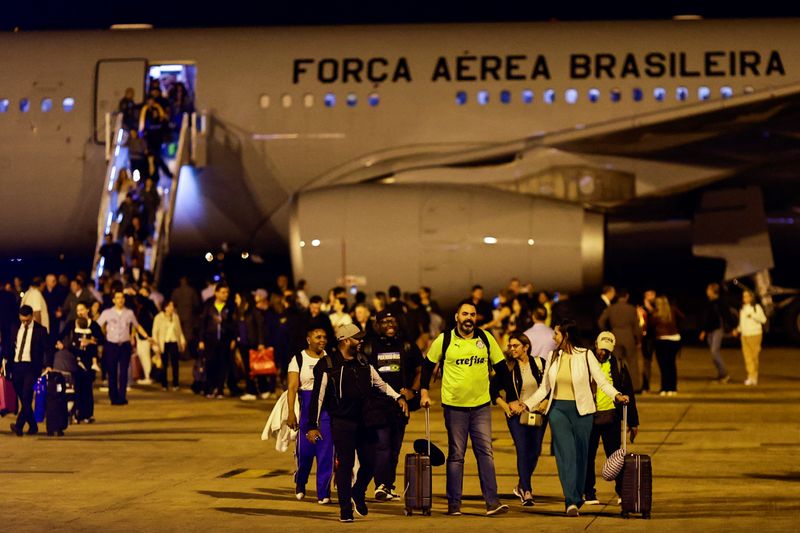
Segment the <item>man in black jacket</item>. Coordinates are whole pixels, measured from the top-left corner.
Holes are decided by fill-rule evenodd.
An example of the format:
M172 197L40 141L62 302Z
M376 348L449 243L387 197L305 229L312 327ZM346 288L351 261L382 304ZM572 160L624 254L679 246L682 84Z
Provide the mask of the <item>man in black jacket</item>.
M362 345L362 352L384 381L409 401L415 397L419 390L420 379L423 357L416 344L407 339L403 339L400 333L397 318L391 310L385 309L377 314L376 322L377 336L366 339ZM395 492L396 471L408 419L401 411L395 402L387 398L382 404L385 410L385 424L376 429L378 439L375 454L375 500L386 501L400 497Z
M223 282L219 282L215 288L214 297L205 303L199 322L198 347L206 361L206 368L208 375L205 392L207 398L222 398L226 377L233 369L233 351L236 340L236 324L234 320L235 310L228 302L230 293L229 286ZM232 396L239 396L241 392L234 377L230 377L227 382Z
M34 416L33 405L33 390L35 382L42 373L52 370L52 362L53 352L49 346L47 329L33 320L33 309L27 305L22 305L19 311L20 326L12 337L16 341L13 353L4 356L1 371L4 376L10 371L12 381L20 402L20 410L15 424L11 424L11 431L21 438L26 422L29 428L28 435L38 434L38 426Z
M622 404L617 404L598 389L595 396L597 410L594 415L594 423L590 437L588 453L588 465L584 493L585 505L596 505L600 503L596 495L595 484L595 459L601 437L602 438L606 458L621 447ZM615 336L611 332L605 331L599 334L596 341L596 354L602 370L610 380L615 388L630 398L627 425L632 443L638 433L639 421L632 380L626 365L613 355L616 342ZM616 494L621 498L622 478L621 474L615 481Z
M346 324L337 329L338 356L326 356L314 368L314 386L310 402L309 429L305 437L314 444L323 437L318 429L319 399L323 397L323 409L327 411L331 419L331 432L339 463L336 472L336 477L341 522L353 522L353 503L358 516L366 516L368 512L365 500L365 493L373 474L374 446L376 438L374 429L367 427L364 420L364 412L373 388L398 402L404 414L408 415L408 407L404 397L383 381L376 370L358 355L358 348L364 333L354 324ZM359 469L355 482L351 485L356 451L359 458Z

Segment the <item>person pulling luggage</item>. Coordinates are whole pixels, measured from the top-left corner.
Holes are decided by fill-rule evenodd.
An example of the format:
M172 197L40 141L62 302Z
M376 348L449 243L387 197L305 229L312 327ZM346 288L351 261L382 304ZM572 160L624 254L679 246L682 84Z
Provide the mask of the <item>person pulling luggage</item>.
M305 436L313 444L324 438L319 430L320 399L322 399L322 409L329 413L331 421L331 434L339 463L336 475L341 522L352 522L354 509L359 516L367 516L368 510L365 499L366 489L373 475L374 461L375 430L366 426L364 417L373 389L397 401L404 414L408 416L408 406L404 397L385 382L378 373L357 351L364 334L355 324L346 324L337 329L338 354L325 357L317 363L314 369L314 386L309 404L309 428ZM356 451L358 455L360 465L355 483L351 483Z

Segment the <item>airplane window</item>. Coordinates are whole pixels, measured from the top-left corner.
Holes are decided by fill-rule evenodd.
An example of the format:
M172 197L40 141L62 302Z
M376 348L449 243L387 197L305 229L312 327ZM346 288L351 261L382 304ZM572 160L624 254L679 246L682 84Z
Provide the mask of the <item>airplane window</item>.
M49 112L52 110L53 104L52 99L50 98L43 98L41 102L41 111L44 112Z
M306 108L308 108L313 107L314 103L314 95L309 93L308 93L304 95L303 99L303 103Z
M377 106L380 102L380 98L378 94L376 93L371 93L368 97L368 101L369 105L373 107Z
M555 91L551 89L549 89L544 92L544 99L545 103L549 104L553 104L555 101Z
M325 96L324 101L326 107L334 107L336 103L336 98L335 94L331 93L327 93Z
M572 104L576 103L578 99L578 91L574 89L567 89L565 92L565 99L567 103Z
M465 105L467 101L467 95L465 91L458 91L456 95L456 101L457 105Z
M660 102L664 101L664 100L666 96L666 90L662 87L656 87L654 90L654 97L656 101Z
M259 104L262 109L266 109L269 108L270 104L270 96L266 94L262 94L259 99Z
M621 99L621 93L620 89L616 88L615 88L611 90L610 95L611 101L615 103L619 102Z
M523 90L522 93L522 99L523 103L528 104L532 103L534 98L534 94L532 90Z
M687 100L688 96L688 89L685 87L678 87L676 91L676 96L679 101L683 101Z
M745 94L751 94L754 92L754 88L751 86L745 86L744 91Z
M709 88L704 86L702 86L698 88L698 99L702 101L709 100L711 95L711 92Z
M634 88L632 93L633 99L634 101L638 102L642 101L643 97L643 92L641 88Z
M731 87L727 86L723 86L720 90L721 95L723 99L727 99L732 97L733 95L733 91Z
M511 95L510 91L506 90L502 90L500 94L500 99L503 104L509 104L511 101Z
M589 90L588 94L590 102L595 103L599 101L600 96L600 92L597 88L593 88Z
M290 107L292 104L292 96L288 94L284 94L281 98L281 102L283 107L286 108Z
M75 99L71 97L67 97L63 99L62 103L62 107L65 112L71 112L73 109L75 105Z
M349 93L346 100L347 104L349 107L353 107L357 105L357 97L355 93Z
M29 111L30 107L30 103L28 98L23 98L20 100L19 107L21 112L26 113Z
M489 101L489 95L488 91L479 91L477 95L477 99L479 104L482 105L486 105Z
M0 99L0 113L4 113L8 112L9 107L10 103L8 99Z

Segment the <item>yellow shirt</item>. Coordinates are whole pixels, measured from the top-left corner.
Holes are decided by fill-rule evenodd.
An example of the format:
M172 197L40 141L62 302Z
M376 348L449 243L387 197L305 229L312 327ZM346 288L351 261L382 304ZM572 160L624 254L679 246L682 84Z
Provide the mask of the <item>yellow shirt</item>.
M573 388L571 368L571 362L572 354L566 353L562 351L559 359L559 365L554 396L554 399L559 400L569 400L574 401L575 399Z
M222 309L225 307L225 303L220 303L215 301L214 306L219 313L221 313Z
M596 393L596 399L597 411L606 411L615 409L614 400L610 398L598 387ZM610 358L600 364L601 369L605 375L609 383L613 383L611 373L611 363Z

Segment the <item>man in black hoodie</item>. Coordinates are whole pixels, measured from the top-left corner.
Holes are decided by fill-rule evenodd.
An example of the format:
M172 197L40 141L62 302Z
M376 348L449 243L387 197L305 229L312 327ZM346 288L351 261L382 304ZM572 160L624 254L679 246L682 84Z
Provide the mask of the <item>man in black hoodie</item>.
M317 426L319 413L319 399L323 398L323 409L327 411L331 419L331 432L338 460L336 475L341 522L353 522L353 505L358 516L366 516L368 512L365 500L366 489L372 477L374 465L374 446L376 439L375 430L367 427L364 420L364 412L373 388L397 401L404 413L408 415L408 407L404 397L383 381L378 373L357 351L364 334L356 325L346 324L337 329L338 355L324 357L314 368L315 381L310 402L309 419L309 430L305 436L312 444L323 438ZM351 485L356 452L358 452L360 466L355 482Z

